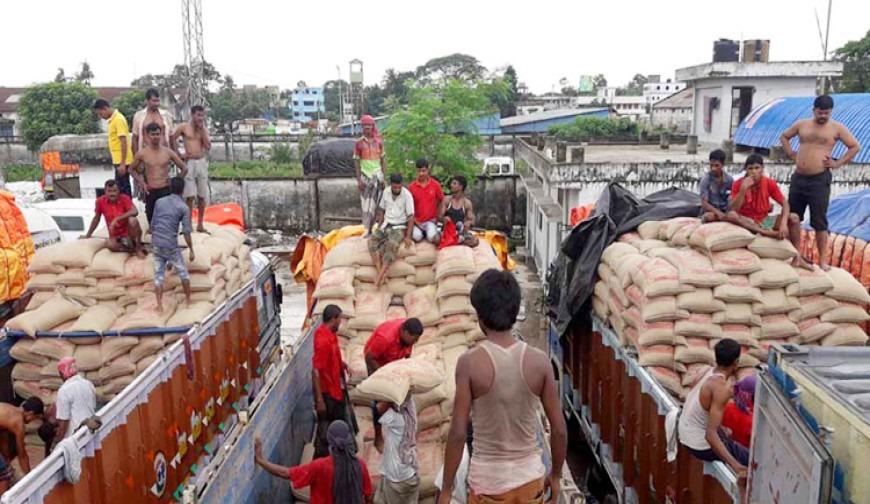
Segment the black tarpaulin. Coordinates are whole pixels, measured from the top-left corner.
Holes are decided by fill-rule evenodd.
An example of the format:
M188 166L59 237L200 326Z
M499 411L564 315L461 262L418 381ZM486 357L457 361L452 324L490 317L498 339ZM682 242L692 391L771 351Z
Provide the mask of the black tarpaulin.
M356 140L351 138L338 138L324 140L313 144L305 154L302 162L303 166L303 174L315 176L320 175L343 176L354 175L354 168L353 153Z
M591 217L579 223L562 242L559 253L548 273L549 292L548 296L549 312L556 330L560 336L564 335L575 319L588 314L590 298L597 278L597 267L604 249L621 235L634 230L643 222L665 220L676 217L694 217L700 214L700 199L697 194L677 188L671 188L660 191L641 199L617 183L610 183L601 194Z

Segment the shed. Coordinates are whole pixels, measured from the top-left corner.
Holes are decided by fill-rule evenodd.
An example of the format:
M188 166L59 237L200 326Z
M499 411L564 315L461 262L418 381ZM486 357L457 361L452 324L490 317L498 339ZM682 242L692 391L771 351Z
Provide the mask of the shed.
M608 118L611 114L611 110L608 106L598 108L583 108L561 109L505 118L500 121L502 134L518 134L547 133L552 126L563 125L573 123L576 118L582 116Z

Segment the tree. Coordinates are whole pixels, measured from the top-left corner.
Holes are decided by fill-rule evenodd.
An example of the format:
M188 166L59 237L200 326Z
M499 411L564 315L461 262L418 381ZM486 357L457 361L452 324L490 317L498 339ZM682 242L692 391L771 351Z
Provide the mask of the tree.
M417 68L415 73L417 81L423 85L442 82L453 79L468 83L472 83L481 80L485 76L487 69L479 63L475 57L459 53L455 53L450 55L432 59Z
M374 85L364 87L364 107L365 113L374 116L380 116L385 110L385 105L386 95L379 85Z
M631 81L624 87L617 89L617 95L624 96L639 96L643 94L643 87L648 81L647 77L641 74L635 74Z
M870 31L861 39L849 42L834 52L834 59L844 63L844 71L837 87L837 92L850 93L861 93L870 92Z
M597 75L593 77L593 87L597 90L598 88L607 87L608 82L607 81L607 80L603 74L597 74Z
M382 87L386 97L392 97L400 103L404 104L407 103L407 95L409 87L413 86L416 76L414 71L397 72L393 67L386 70L382 83Z
M145 100L145 92L140 89L135 89L133 90L127 91L118 95L112 103L112 106L120 112L126 118L128 125L132 125L132 121L134 113L142 108Z
M510 117L516 115L516 105L519 96L517 75L514 67L509 65L505 71L502 79L507 87L507 94L505 102L499 104L500 113L501 117Z
M215 126L216 130L222 132L228 132L233 130L233 123L244 117L239 109L235 91L231 89L222 89L220 92L212 96L209 101L209 116Z
M84 84L90 86L91 81L94 77L93 73L88 62L86 61L81 63L81 69L75 76L75 80Z
M348 89L349 83L343 80L330 80L323 84L324 105L327 116L330 120L337 121L339 120L341 103L339 95L339 91L341 88L342 93L346 93Z
M484 86L465 83L451 79L440 84L413 88L409 89L408 104L392 109L390 118L384 130L386 157L390 170L400 172L410 178L414 176L414 160L423 157L428 159L434 175L443 178L452 174L464 174L472 178L478 173L480 164L475 155L482 143L477 131L474 121L484 114L495 112L495 108L487 96L488 89Z
M59 83L61 83L66 82L66 78L64 69L59 67L58 72L54 78L54 82Z
M164 92L171 89L186 88L189 74L187 67L182 64L176 64L170 73L166 74L146 74L137 78L130 85L141 89L154 88ZM206 61L203 64L203 75L207 89L210 86L223 89L224 80L221 75L212 64Z
M28 88L21 99L18 112L21 117L21 131L29 151L36 152L47 139L55 135L66 134L86 134L95 133L99 131L92 107L97 95L95 91L81 82L70 83L47 83Z

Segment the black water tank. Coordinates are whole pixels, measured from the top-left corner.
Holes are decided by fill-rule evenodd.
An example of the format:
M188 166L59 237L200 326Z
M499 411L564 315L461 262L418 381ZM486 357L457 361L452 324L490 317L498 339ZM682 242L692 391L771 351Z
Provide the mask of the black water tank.
M739 62L739 42L727 39L720 39L714 42L713 55L713 62Z

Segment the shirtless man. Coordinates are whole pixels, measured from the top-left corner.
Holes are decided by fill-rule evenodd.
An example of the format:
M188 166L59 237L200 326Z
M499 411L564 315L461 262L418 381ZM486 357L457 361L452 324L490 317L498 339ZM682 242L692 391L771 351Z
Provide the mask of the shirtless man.
M188 174L185 180L184 198L192 211L195 202L198 210L198 217L197 232L205 232L203 221L205 207L208 197L208 161L205 156L212 146L205 123L205 109L200 105L196 105L191 108L191 122L180 124L172 134L170 140L170 144L177 153L177 139L182 136L184 143L184 153L182 157L188 166Z
M160 129L160 140L161 144L167 147L170 145L170 133L172 130L172 118L168 111L160 109L160 98L159 93L156 89L152 88L146 91L145 108L138 111L134 114L132 126L132 149L134 155L148 144L145 130L148 125L153 123L158 125Z
M37 397L31 397L18 407L5 403L0 403L0 432L10 433L15 439L15 447L20 466L24 474L28 473L31 468L29 459L25 444L25 425L44 416L44 403ZM10 465L11 460L6 460L6 456L0 455L0 496L11 486L13 471Z
M833 100L829 95L822 95L815 99L813 107L813 119L798 120L781 135L781 143L787 155L796 162L796 170L791 179L788 198L791 211L803 219L806 208L809 207L811 227L816 231L816 244L818 248L820 267L824 270L829 270L826 248L828 233L827 210L830 197L830 187L832 179L832 170L845 166L860 151L860 145L850 131L842 124L831 119ZM846 153L839 159L834 159L830 156L838 140L847 147ZM797 153L791 148L790 141L795 136L799 137L800 147Z
M180 177L185 177L187 173L187 168L184 162L174 151L161 144L161 127L155 123L150 123L145 128L148 139L148 145L137 152L130 168L134 178L145 193L146 215L150 227L156 201L165 196L171 194L169 183L169 161L173 162L181 171Z

